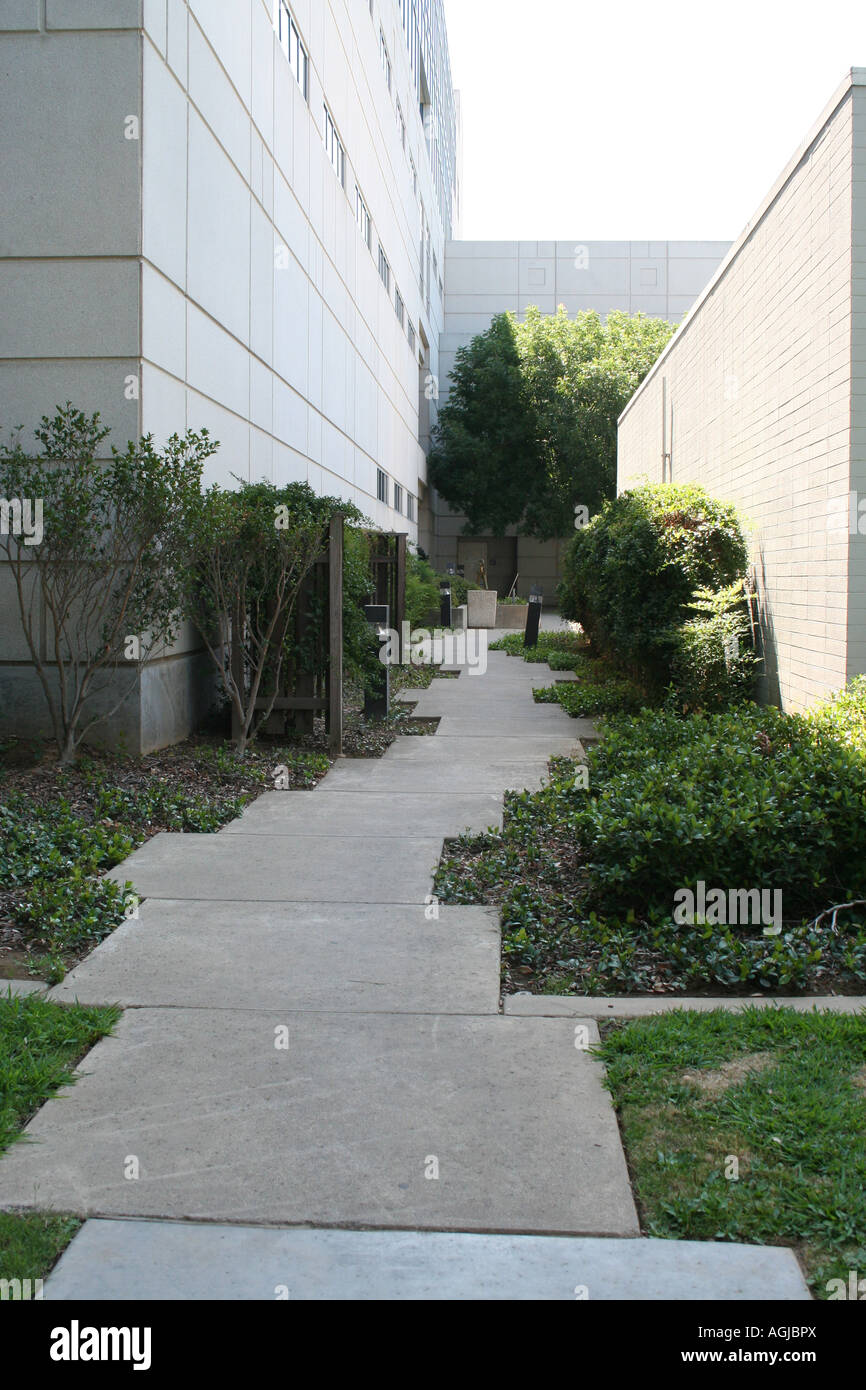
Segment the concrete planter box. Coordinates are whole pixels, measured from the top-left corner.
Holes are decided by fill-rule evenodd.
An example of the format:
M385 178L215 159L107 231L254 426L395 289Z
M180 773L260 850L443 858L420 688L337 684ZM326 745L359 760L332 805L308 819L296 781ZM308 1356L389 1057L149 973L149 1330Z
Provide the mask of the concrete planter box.
M497 602L497 590L468 590L468 628L477 628L492 629L496 627Z
M513 604L497 603L495 627L501 629L525 631L528 611L528 604L517 605Z

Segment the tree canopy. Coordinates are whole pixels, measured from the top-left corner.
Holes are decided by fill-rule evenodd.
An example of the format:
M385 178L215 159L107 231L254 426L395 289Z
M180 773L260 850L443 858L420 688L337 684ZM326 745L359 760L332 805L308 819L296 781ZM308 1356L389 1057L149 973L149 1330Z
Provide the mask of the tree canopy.
M585 506L591 515L616 493L617 418L675 331L675 326L659 319L613 311L604 322L596 311L584 311L572 319L562 305L555 315L545 315L536 307L528 309L523 323L511 312L495 316L489 329L458 350L449 395L435 427L429 465L430 480L447 502L466 516L468 532L502 534L512 524L543 541L572 532L576 506Z

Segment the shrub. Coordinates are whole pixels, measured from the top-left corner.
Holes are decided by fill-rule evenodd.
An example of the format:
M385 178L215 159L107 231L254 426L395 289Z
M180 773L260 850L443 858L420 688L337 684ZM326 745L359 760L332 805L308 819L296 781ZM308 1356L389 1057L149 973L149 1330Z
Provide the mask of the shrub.
M63 763L70 763L87 734L115 714L137 687L145 660L175 640L183 613L183 586L190 565L189 532L199 501L202 466L218 447L205 430L172 436L160 451L151 434L107 453L103 447L109 430L101 425L98 413L89 418L68 402L51 418L44 416L35 434L42 450L30 455L20 443L0 447L0 497L30 500L42 508L43 535L30 546L0 528L0 551L8 558L23 635L43 691Z
M562 616L579 621L597 652L666 685L677 644L676 632L689 617L689 608L697 589L721 590L744 576L747 560L746 544L734 508L711 498L700 486L651 485L623 493L604 507L585 529L576 533L567 551L560 594Z
M692 607L701 615L686 622L672 632L671 677L678 697L687 710L695 709L716 710L748 699L752 693L758 664L752 646L752 632L742 585L738 583L716 593L706 590L697 591Z
M405 616L412 629L422 628L428 625L431 613L438 613L440 609L440 579L428 561L415 554L410 553L407 557L406 576L406 601Z
M704 881L709 887L782 889L785 919L816 915L831 904L866 897L866 761L862 747L847 747L827 724L827 714L809 718L751 706L735 711L681 718L668 711L646 711L628 720L611 720L602 743L590 754L592 796L574 822L573 830L586 855L596 898L611 910L656 910L670 917L675 890Z
M455 607L467 605L469 584L465 577L457 574L440 574L438 577L441 582L446 582L450 585L452 596L452 606Z
M293 483L279 489L269 482L249 483L239 479L237 491L227 491L215 485L201 499L192 530L192 544L196 562L188 575L187 604L212 658L238 723L237 752L240 757L268 721L278 694L281 672L291 654L290 624L305 581L325 543L330 519L336 512L357 521L357 509L334 498L318 497L306 483ZM315 645L319 633L311 633Z
M628 678L607 674L602 678L584 675L578 667L578 679L574 681L565 681L548 688L533 690L534 699L538 703L559 703L571 717L590 718L603 715L636 713L647 705L647 698Z

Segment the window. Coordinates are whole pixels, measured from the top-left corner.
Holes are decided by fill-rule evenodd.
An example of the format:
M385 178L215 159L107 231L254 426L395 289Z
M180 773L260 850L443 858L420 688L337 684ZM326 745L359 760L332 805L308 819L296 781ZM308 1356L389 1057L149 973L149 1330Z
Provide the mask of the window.
M371 249L371 219L358 186L356 184L356 219L363 238L368 248Z
M416 520L415 497L411 494L407 493L406 502L406 515L409 520L413 522Z
M380 30L380 56L389 93L392 88L392 71L390 59L388 52L384 31Z
M388 477L381 469L377 469L377 500L387 504L389 499L388 494Z
M308 99L308 55L301 41L296 25L284 0L278 0L278 35L281 46L287 58L305 99Z
M414 354L416 344L416 331L411 321L408 321L407 330L407 334L410 348Z
M398 288L395 287L395 310L402 329L404 325L405 311L405 307L403 299Z
M345 186L345 153L329 111L326 105L324 111L324 140L326 151L340 183Z
M427 233L426 214L423 199L420 200L420 258L421 262L420 277L420 287L422 295L424 291L424 273L425 251Z
M398 98L396 105L396 115L398 136L402 147L405 151L406 141L406 127L401 105Z
M383 249L379 244L378 261L379 274L386 289L390 292L391 270Z
M403 490L401 486L395 483L394 488L394 510L402 514L403 510Z

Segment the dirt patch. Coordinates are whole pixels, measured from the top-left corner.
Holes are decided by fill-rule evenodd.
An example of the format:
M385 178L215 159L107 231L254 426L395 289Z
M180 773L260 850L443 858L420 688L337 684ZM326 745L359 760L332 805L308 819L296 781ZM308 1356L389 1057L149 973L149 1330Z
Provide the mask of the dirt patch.
M866 1095L866 1064L853 1075L852 1080L855 1087Z
M766 1070L775 1060L775 1055L771 1052L764 1052L737 1057L714 1070L696 1070L684 1072L679 1080L685 1083L695 1086L705 1094L711 1096L716 1096L741 1083L750 1076Z

